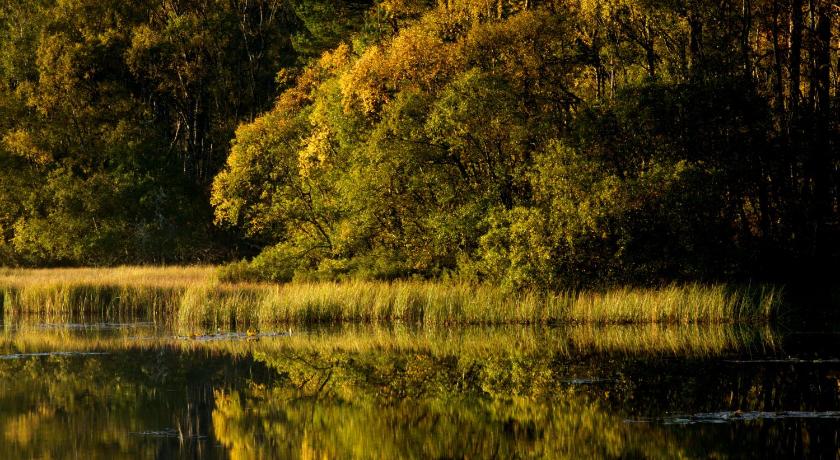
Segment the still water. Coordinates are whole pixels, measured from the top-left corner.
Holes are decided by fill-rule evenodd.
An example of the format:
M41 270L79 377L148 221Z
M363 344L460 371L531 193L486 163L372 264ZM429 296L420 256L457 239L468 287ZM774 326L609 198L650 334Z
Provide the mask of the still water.
M178 331L156 324L134 320L53 322L32 319L0 326L0 458L77 458L81 459L152 458L740 458L786 457L837 458L840 454L840 332L831 328L795 332L782 328L752 328L729 326L596 326L421 329L409 327L351 326L249 333L230 331Z

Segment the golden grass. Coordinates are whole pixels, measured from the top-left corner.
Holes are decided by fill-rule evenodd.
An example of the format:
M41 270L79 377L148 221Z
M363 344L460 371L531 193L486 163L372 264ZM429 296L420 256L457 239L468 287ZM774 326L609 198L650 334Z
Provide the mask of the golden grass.
M732 288L721 285L686 284L646 289L621 288L604 292L554 293L525 292L510 293L493 286L483 285L406 281L388 283L380 282L353 281L340 283L296 283L281 285L196 285L186 291L179 309L179 323L221 326L238 322L261 324L366 322L374 323L395 322L430 325L459 324L549 324L574 322L604 324L617 323L664 323L767 322L777 313L781 304L780 290L768 287L750 288Z
M0 317L33 314L42 315L54 321L60 321L79 316L93 315L114 317L142 315L151 319L164 320L171 316L190 285L215 283L215 268L211 266L193 266L189 267L126 267L104 268L40 269L0 269Z
M0 268L0 286L37 287L48 285L106 285L165 288L179 288L192 284L206 283L215 280L217 267L212 266L123 266L111 268L65 268L43 269L20 269Z
M218 282L213 267L120 267L113 269L0 270L0 309L7 318L36 313L59 319L82 315L104 315L111 318L135 315L161 322L173 322L184 327L200 325L214 329L246 324L264 327L278 324L355 323L404 323L430 325L464 324L651 323L766 323L778 314L782 303L780 289L765 286L736 288L723 285L686 284L651 288L619 288L602 292L593 291L553 293L531 291L512 293L491 285L414 281L380 282L363 281L275 284L228 284Z

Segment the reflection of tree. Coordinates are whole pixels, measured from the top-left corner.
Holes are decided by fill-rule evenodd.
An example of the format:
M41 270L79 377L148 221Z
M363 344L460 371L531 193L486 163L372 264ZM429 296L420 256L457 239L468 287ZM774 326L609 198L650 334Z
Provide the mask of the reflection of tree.
M105 355L33 357L0 361L0 458L62 458L74 454L93 459L139 458L170 457L179 452L184 455L199 451L206 442L203 437L212 433L210 417L213 402L212 389L253 374L248 369L254 362L204 354L162 349L155 350L134 350L130 353L114 349ZM144 436L137 433L155 430L157 436Z
M748 365L722 361L729 353L772 352L781 342L771 331L742 328L572 327L561 329L499 328L433 329L344 327L333 331L247 341L156 340L140 343L130 333L90 334L20 328L0 339L2 353L28 353L51 350L106 351L108 355L33 357L0 362L0 458L61 457L71 445L91 458L212 455L217 440L232 458L536 457L671 457L703 455L711 444L722 456L744 443L800 452L807 438L836 434L836 430L803 425L792 431L769 423L756 430L745 425L673 431L658 425L624 424L625 417L691 411L802 409L839 406L835 375L818 366ZM127 433L166 429L171 439L136 437Z
M287 377L283 384L271 387L254 385L242 391L217 391L213 421L216 438L232 451L232 458L298 457L305 458L458 458L575 457L580 456L615 457L628 454L647 456L681 456L682 449L659 439L650 428L626 427L619 416L612 415L585 396L559 384L557 364L550 356L475 360L451 356L438 358L425 353L372 352L352 353L336 351L331 354L284 352L260 356Z
M581 348L571 353L564 342L543 341L544 347L510 347L468 345L463 336L446 336L447 341L461 344L447 349L439 344L428 347L395 346L395 342L367 343L367 339L329 336L259 352L255 355L284 376L273 386L254 385L241 391L217 391L213 420L216 437L238 458L261 458L272 455L307 458L427 458L616 457L671 458L752 453L754 445L789 452L819 452L817 446L807 447L808 436L836 435L836 429L800 424L793 430L778 425L757 423L675 430L659 425L624 423L625 418L640 414L727 410L771 410L838 406L833 377L818 369L802 372L722 362L712 345L671 353L679 359L663 359L668 346L686 342L675 331L652 330L633 338L632 330L604 329L603 341L586 340L588 328L569 334ZM747 348L774 343L767 336L742 331L707 333L702 338L737 336ZM578 385L569 383L572 377L606 377L601 383ZM808 396L809 381L831 390ZM665 342L653 347L654 336ZM624 339L625 353L618 352Z

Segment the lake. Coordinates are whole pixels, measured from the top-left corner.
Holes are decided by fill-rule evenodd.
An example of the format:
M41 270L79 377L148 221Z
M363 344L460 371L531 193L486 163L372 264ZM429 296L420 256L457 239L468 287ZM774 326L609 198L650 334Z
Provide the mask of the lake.
M53 322L28 317L0 326L0 458L235 458L681 458L808 457L837 459L840 454L840 328L806 328L684 325L526 327L522 326L488 327L338 326L270 331L219 331L197 334L134 318L88 318Z

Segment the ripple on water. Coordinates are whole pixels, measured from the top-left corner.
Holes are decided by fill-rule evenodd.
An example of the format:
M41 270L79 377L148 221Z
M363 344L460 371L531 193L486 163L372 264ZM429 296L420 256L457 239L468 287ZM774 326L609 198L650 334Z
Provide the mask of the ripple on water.
M172 428L166 428L168 429L150 431L134 432L130 432L130 435L154 438L164 438L187 439L205 439L208 437L204 435L185 435L177 430Z
M0 355L0 360L5 360L24 359L32 357L57 356L82 356L105 355L110 354L106 352L79 352L57 351L52 352L44 352L22 353Z
M106 322L100 323L43 323L36 326L40 329L51 330L55 329L62 330L119 330L131 328L138 328L155 327L155 322L132 322L128 323Z
M615 379L603 378L571 378L573 379L562 380L561 383L572 385L591 385L615 382Z

